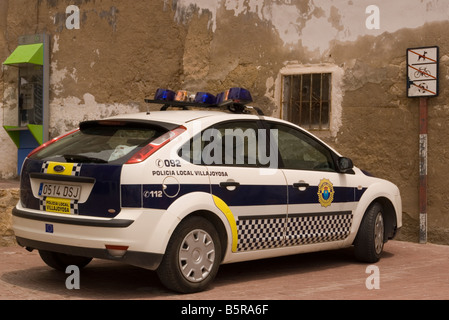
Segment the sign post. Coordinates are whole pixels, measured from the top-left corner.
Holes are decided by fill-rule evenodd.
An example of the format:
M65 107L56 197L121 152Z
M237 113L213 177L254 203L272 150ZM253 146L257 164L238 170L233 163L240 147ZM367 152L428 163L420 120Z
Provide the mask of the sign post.
M427 134L428 132L428 98L437 96L439 88L438 81L438 69L439 47L431 47L411 48L407 49L407 97L420 97L419 110L419 200L420 220L419 243L427 243L427 162L428 140Z
M420 223L419 240L420 243L425 244L427 241L427 147L428 143L427 138L427 122L428 109L427 98L421 96L420 100L419 111L420 118L419 141L419 206L420 210L419 219Z

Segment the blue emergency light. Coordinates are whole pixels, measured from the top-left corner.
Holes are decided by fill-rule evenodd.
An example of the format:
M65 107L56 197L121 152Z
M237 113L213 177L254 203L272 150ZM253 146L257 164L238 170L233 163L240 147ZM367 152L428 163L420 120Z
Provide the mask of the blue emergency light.
M228 100L232 100L239 103L246 104L252 102L252 97L249 91L245 89L236 87L230 89L228 95Z
M216 105L217 104L218 105L225 102L230 101L231 101L242 104L246 104L252 102L252 97L249 91L245 89L241 88L235 87L221 93L217 95Z
M158 88L160 89L157 89L154 99L155 100L169 101L173 101L176 95L176 94L174 91L166 89Z
M215 104L216 102L216 97L213 95L209 93L205 92L198 92L195 97L194 101L195 103L206 104Z
M228 100L228 97L227 99L229 92L229 90L222 92L217 95L216 100L216 104L218 105L223 102Z

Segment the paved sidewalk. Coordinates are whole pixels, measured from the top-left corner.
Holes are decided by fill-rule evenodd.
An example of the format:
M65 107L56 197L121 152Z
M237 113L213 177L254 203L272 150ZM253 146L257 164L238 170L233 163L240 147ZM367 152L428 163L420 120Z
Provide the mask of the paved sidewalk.
M0 248L0 300L17 299L63 300L76 299L108 299L219 300L289 300L312 299L322 300L335 299L410 299L414 300L439 299L449 299L449 246L426 244L426 245L397 241L391 241L386 244L383 258L376 265L379 277L376 284L375 273L365 264L354 262L352 249L307 254L227 265L222 265L212 288L205 292L186 295L179 295L165 289L159 282L155 273L150 271L109 261L95 260L85 269L80 272L80 290L68 290L65 284L68 274L57 272L44 265L36 251L30 253L19 247ZM379 284L379 289L367 289L367 282L369 287Z

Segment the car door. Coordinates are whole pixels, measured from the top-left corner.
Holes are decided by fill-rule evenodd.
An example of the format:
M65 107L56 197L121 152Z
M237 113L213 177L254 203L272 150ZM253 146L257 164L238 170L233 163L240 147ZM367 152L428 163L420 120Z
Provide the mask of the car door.
M285 178L283 172L277 169L277 150L267 150L267 143L266 130L261 128L261 123L255 120L249 121L238 120L222 122L203 132L203 162L207 165L210 178L212 194L216 202L228 208L232 214L231 225L235 219L234 231L236 236L232 248L232 252L240 252L258 250L278 247L283 245L287 208L287 191Z
M343 240L349 235L352 222L352 212L356 207L359 193L350 173L346 174L337 172L335 163L337 158L330 149L318 140L305 132L288 124L269 122L270 129L277 132L278 139L277 143L280 156L280 167L284 173L287 182L288 202L288 213L285 234L285 246L294 246Z

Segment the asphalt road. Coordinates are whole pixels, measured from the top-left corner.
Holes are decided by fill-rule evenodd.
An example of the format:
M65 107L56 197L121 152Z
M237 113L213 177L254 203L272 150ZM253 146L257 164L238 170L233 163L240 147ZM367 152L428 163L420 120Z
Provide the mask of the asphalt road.
M225 265L221 267L213 285L208 291L194 294L180 295L165 289L160 283L154 272L109 261L95 260L78 275L79 282L75 282L74 273L67 274L52 270L43 263L36 251L30 253L19 247L0 248L0 300L7 300L147 300L168 300L189 301L224 300L235 301L262 300L394 300L442 300L449 299L449 246L392 241L386 244L382 260L373 266L353 261L352 248L340 250L306 254L263 260Z

